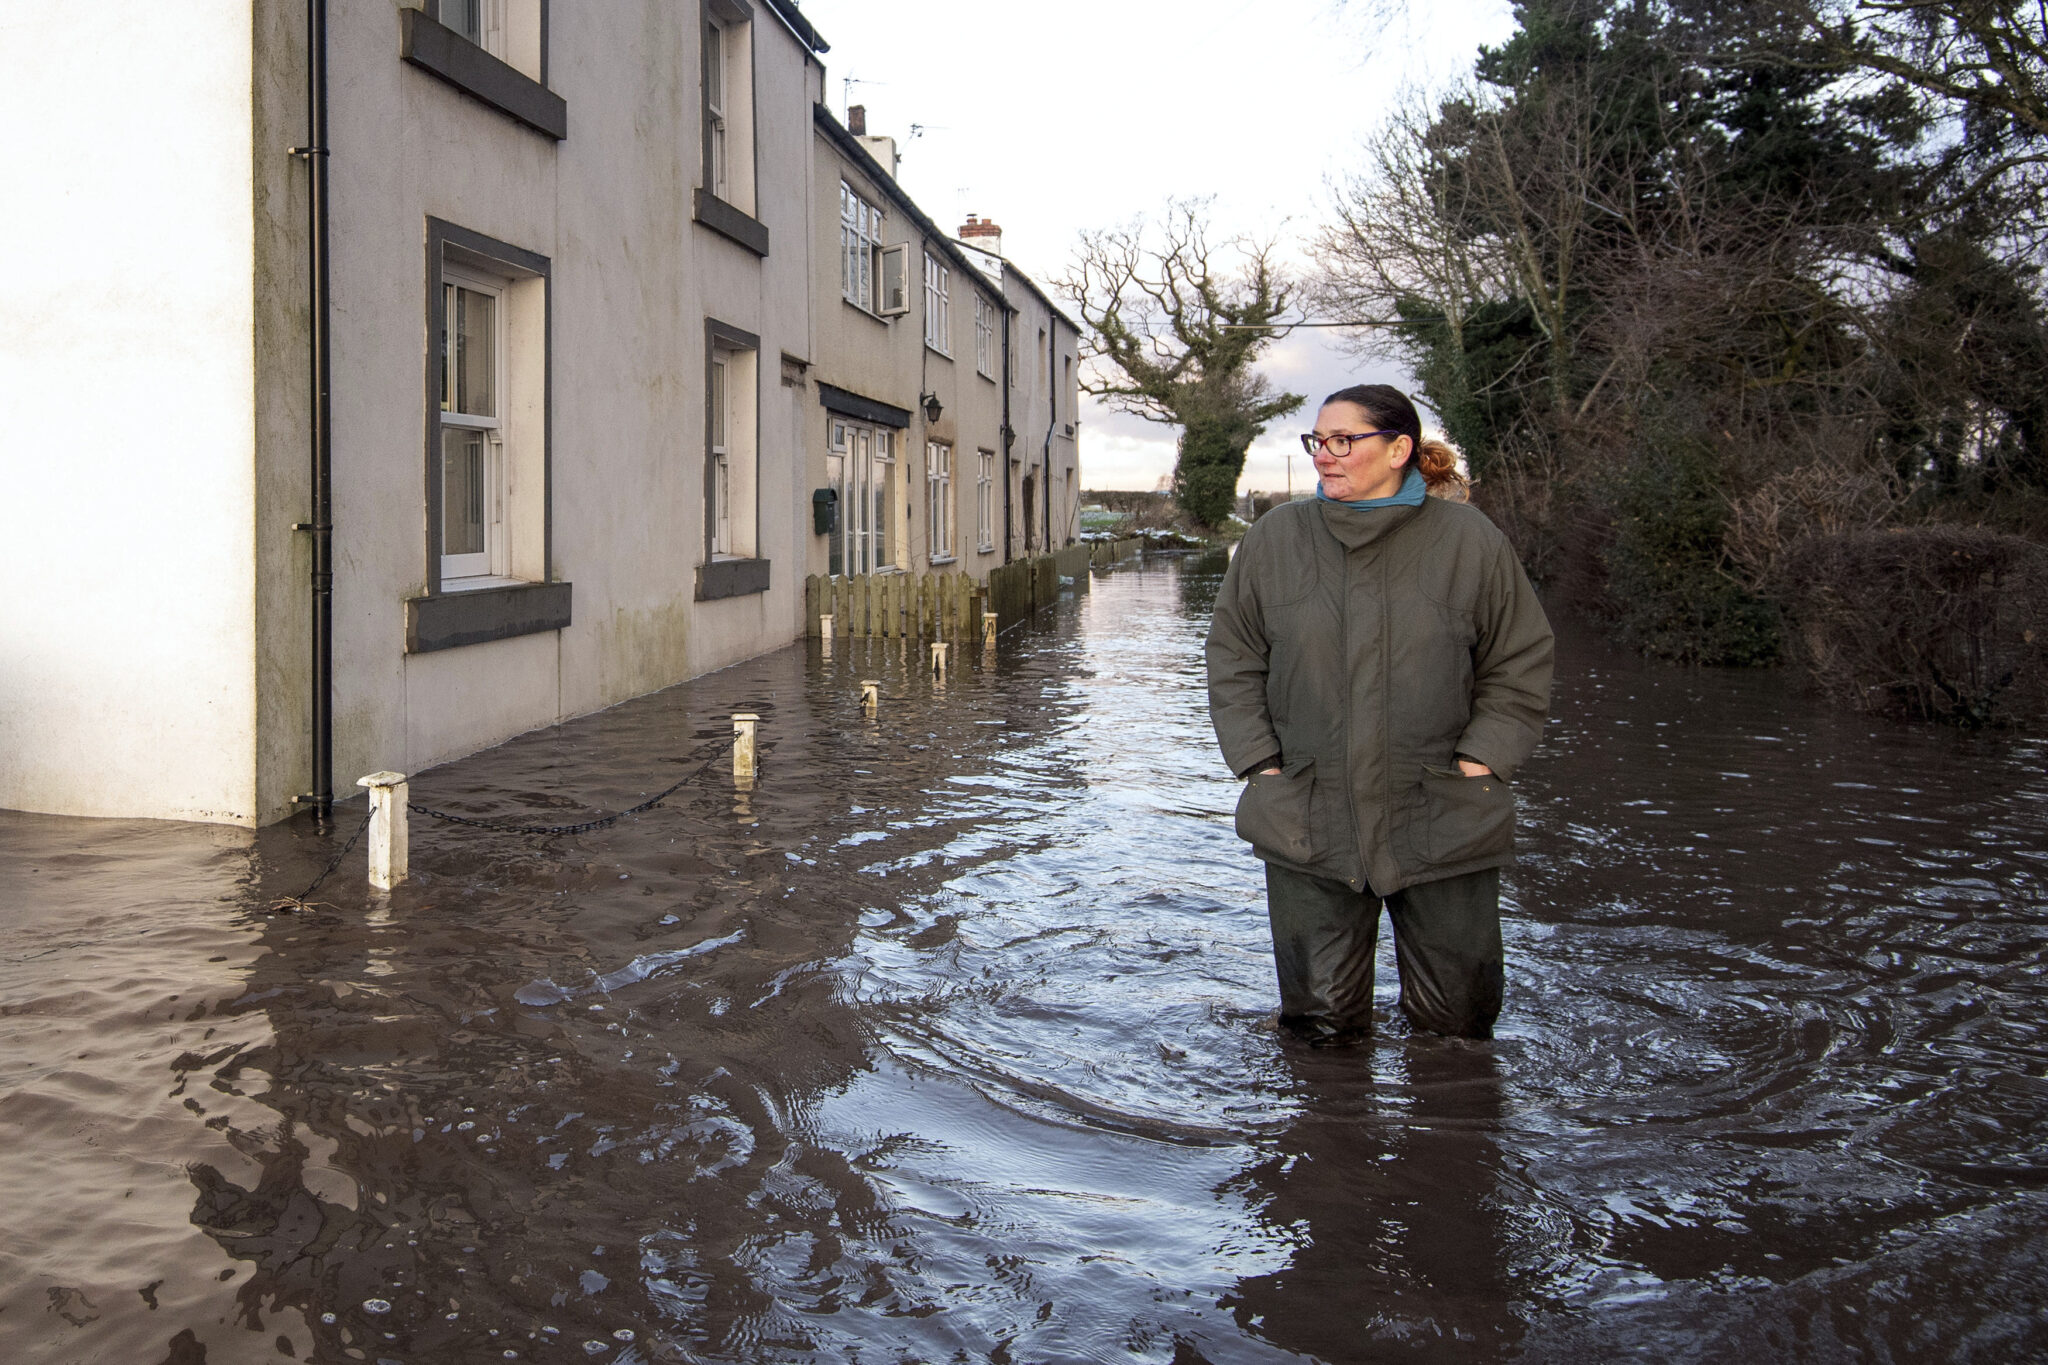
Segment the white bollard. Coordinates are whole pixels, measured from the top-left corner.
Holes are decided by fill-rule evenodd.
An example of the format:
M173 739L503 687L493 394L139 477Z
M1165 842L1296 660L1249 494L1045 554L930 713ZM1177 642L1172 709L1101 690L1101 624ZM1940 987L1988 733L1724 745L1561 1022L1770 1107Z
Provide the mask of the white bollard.
M946 672L948 660L949 645L944 642L933 642L931 646L931 667L934 673L942 677Z
M733 750L733 772L736 777L749 778L755 777L757 766L757 727L760 717L753 713L734 713L732 717L735 739Z
M407 877L409 869L409 845L407 811L409 786L405 774L383 771L359 778L358 785L368 789L370 806L368 872L371 886L388 891Z
M983 635L985 643L992 645L996 642L998 614L992 611L983 613Z
M879 680L862 680L860 684L861 690L861 705L864 710L872 714L878 710L879 700Z
M824 658L832 657L835 633L835 616L831 614L822 614L819 619L820 623L821 653Z

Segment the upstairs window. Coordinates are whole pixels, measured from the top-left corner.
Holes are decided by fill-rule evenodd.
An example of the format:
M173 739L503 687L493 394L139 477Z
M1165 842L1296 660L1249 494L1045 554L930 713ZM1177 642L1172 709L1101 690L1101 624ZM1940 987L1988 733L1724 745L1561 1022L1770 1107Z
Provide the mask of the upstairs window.
M882 213L842 181L840 191L841 222L842 294L846 301L871 312L878 311L878 286L880 273Z
M706 25L704 67L704 113L707 142L706 181L712 192L723 198L727 193L728 129L725 114L725 28L713 20Z
M925 320L925 344L942 354L950 355L949 269L928 252L924 256Z
M977 293L975 303L976 367L979 374L994 379L995 350L995 309L986 299Z
M900 316L910 310L906 273L909 244L885 247L882 240L883 213L844 181L840 182L842 295L846 302L882 317Z
M710 194L750 215L755 212L752 26L749 12L725 0L705 0L703 23L702 79L703 185Z

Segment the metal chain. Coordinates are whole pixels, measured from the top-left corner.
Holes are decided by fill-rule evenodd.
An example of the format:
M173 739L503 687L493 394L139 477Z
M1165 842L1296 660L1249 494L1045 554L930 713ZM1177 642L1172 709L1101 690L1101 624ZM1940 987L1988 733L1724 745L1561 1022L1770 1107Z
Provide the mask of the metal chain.
M318 888L339 866L356 844L371 821L371 813L366 811L360 824L342 847L304 890L296 896L287 897L272 903L268 908L275 913L307 909L309 904L309 899Z
M731 748L732 740L724 737L710 741L693 751L682 760L687 763L701 755L710 754L699 765L663 791L635 806L586 821L568 825L542 826L520 824L505 820L461 815L432 808L417 802L407 802L409 812L450 823L494 831L532 835L561 835L583 833L610 825L625 817L644 812L660 804L707 769L716 758L718 751Z

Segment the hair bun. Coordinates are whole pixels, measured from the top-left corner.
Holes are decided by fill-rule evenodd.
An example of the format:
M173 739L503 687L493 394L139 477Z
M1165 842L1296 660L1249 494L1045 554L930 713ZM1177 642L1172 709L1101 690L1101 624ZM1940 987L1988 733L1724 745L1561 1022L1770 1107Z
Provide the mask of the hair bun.
M1430 493L1455 501L1465 501L1468 495L1469 481L1458 469L1459 451L1439 434L1427 434L1419 443L1415 460Z

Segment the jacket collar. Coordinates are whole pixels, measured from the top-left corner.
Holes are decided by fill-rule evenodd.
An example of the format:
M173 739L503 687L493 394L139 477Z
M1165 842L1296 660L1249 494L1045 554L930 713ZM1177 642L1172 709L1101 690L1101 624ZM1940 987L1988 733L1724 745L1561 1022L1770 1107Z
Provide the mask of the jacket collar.
M1314 504L1329 532L1349 550L1361 549L1380 542L1422 513L1421 506L1390 506L1359 510L1338 503L1320 502Z

